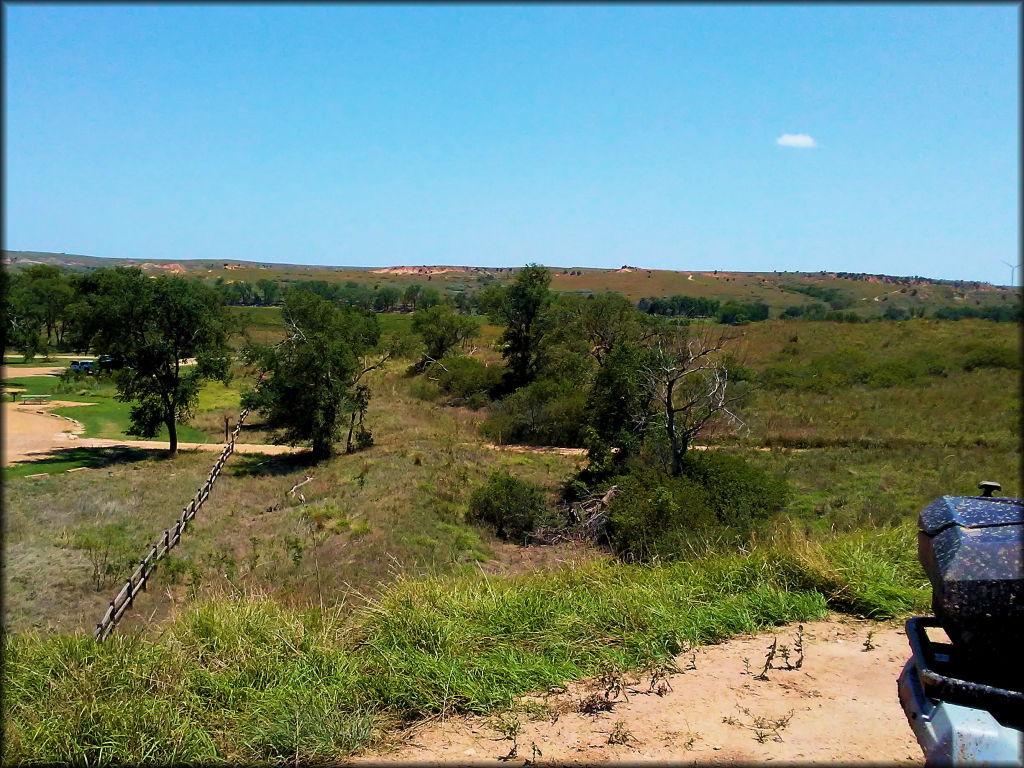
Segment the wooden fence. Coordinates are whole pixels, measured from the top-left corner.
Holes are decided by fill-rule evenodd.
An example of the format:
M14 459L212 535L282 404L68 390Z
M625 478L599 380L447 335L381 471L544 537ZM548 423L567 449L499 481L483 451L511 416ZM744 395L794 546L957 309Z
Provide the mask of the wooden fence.
M147 582L154 572L158 561L170 552L179 542L186 529L187 524L193 520L196 514L210 496L212 489L228 458L234 451L235 440L249 412L249 408L244 408L228 441L206 480L189 503L185 506L174 525L163 532L108 606L103 616L96 626L95 639L100 642L107 638L124 615L131 607L138 593L145 590Z

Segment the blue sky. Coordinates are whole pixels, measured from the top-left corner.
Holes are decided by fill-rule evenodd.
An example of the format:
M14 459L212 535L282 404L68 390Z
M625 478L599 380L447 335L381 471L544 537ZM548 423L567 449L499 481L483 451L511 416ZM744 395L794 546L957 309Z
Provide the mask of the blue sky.
M699 6L327 5L5 5L5 248L138 258L214 258L349 265L437 264L586 266L748 270L838 270L1010 282L1009 262L1019 261L1019 7L1012 5Z

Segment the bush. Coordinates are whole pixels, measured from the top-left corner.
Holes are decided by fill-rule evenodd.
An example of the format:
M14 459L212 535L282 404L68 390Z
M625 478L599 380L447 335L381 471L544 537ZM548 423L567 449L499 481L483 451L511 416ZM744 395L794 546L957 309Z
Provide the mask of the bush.
M788 485L783 478L773 476L745 461L741 456L715 451L691 452L684 457L682 474L699 484L708 497L708 504L718 523L745 535L758 523L764 521L787 504L789 497Z
M710 451L701 453L688 452L684 459L682 477L672 477L659 470L638 467L628 474L617 478L618 491L610 503L607 537L615 552L630 559L649 560L656 556L665 559L677 557L714 539L748 536L753 528L784 507L788 500L788 487L783 479L774 477L746 462L742 457Z
M682 553L691 541L715 526L715 520L710 508L707 494L695 481L685 477L674 478L658 470L643 467L617 479L618 492L610 500L606 533L612 549L619 555L630 560L670 559Z
M583 429L586 424L587 392L566 382L553 379L541 379L517 390L492 406L490 415L481 428L484 435L501 443L519 443L573 447L580 447L583 443Z
M443 357L440 362L431 366L430 376L436 377L438 387L457 398L466 400L474 407L478 407L481 403L486 404L490 391L497 387L501 380L503 368L497 365L486 365L477 359L466 356Z
M506 471L494 471L486 483L474 490L470 498L467 521L489 524L500 538L521 540L533 530L538 517L543 513L546 507L543 493L540 488L531 483L518 479Z
M1019 352L1009 347L984 345L986 346L978 346L968 349L962 361L963 370L970 371L981 368L1003 368L1012 370L1019 369L1021 365Z

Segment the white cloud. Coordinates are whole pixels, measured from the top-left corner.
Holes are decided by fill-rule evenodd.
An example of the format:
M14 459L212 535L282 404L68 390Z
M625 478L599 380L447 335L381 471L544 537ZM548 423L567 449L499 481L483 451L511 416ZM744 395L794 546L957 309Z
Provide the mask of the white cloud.
M777 144L784 147L803 148L814 148L818 146L815 141L810 135L804 134L784 134L777 139Z

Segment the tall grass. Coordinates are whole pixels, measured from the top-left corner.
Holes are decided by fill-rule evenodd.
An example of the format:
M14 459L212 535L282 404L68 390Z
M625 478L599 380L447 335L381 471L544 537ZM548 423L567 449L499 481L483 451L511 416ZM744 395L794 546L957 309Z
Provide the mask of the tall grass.
M224 596L189 605L174 616L154 641L135 635L115 636L102 646L85 637L23 635L6 639L4 652L6 687L5 760L12 762L242 762L330 761L370 743L385 725L442 712L484 712L511 706L518 696L595 673L603 662L632 668L679 652L686 643L716 643L738 633L758 631L780 623L821 619L831 607L884 618L927 605L926 581L913 558L913 529L904 526L869 536L851 533L821 544L787 537L744 553L714 554L670 564L628 565L596 561L551 572L500 578L477 574L395 583L376 600L353 611L342 605L332 611L285 609L263 594Z

